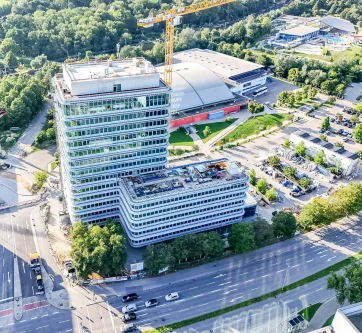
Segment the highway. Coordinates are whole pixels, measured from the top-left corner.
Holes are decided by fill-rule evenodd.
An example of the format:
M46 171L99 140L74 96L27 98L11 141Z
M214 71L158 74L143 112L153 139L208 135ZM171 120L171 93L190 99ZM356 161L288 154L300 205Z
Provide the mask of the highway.
M12 332L30 332L38 327L49 325L49 316L56 316L52 322L52 327L56 328L56 321L62 322L61 331L72 330L76 332L104 332L113 331L113 326L122 326L120 310L124 304L119 296L132 292L137 292L141 297L136 301L138 318L135 322L138 327L145 329L168 324L200 315L259 296L310 275L343 259L354 253L362 250L362 241L361 237L362 225L358 217L345 222L343 226L336 224L329 228L323 228L314 232L299 236L293 239L257 250L247 254L239 255L195 268L155 278L143 279L97 287L88 288L100 295L97 299L101 303L79 307L73 311L64 311L54 314L55 309L49 306L48 315L42 319L44 314L37 315L37 321L31 324L31 318L24 317L24 323L17 322L7 331ZM290 299L297 300L307 293L309 296L307 304L321 299L315 293L325 291L325 282L317 281L309 286L305 286L287 293L294 296ZM163 297L168 293L175 291L180 292L180 299L173 302L166 302ZM157 307L145 308L144 302L151 298L156 298L161 302ZM199 330L181 331L176 332L200 332ZM329 294L323 293L323 298L332 295L329 290ZM109 311L106 301L110 304ZM44 328L44 332L51 331ZM300 307L304 305L298 303Z

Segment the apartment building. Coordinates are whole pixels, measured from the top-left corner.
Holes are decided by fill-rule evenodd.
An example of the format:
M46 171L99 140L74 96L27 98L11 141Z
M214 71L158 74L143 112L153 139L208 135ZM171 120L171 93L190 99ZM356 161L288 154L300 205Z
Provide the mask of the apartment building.
M141 57L114 61L97 61L93 62L64 64L62 73L56 75L53 80L55 113L58 146L61 162L61 171L64 195L72 223L81 220L85 223L103 223L109 218L115 218L120 220L133 246L140 246L176 237L185 233L206 230L240 221L243 214L244 197L247 186L247 176L241 166L225 160L192 166L185 166L174 169L166 169L167 157L170 98L171 89L160 79L160 75L150 63Z

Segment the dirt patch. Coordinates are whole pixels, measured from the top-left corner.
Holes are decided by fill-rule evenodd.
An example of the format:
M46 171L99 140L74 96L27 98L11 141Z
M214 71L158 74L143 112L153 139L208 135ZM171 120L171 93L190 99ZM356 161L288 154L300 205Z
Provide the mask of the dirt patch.
M21 184L21 186L30 192L31 192L31 186L21 175L6 171L2 171L1 174L2 177L7 179L12 180L16 182Z

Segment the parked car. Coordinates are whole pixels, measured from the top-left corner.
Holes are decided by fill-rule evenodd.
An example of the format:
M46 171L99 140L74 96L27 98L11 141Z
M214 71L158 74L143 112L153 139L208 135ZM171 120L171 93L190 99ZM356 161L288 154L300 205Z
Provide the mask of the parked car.
M324 133L326 133L326 135L330 135L332 133L328 130Z
M121 332L124 333L133 332L137 330L137 329L136 325L132 323L133 324L129 324L125 325L122 329L121 327Z
M138 295L136 293L132 293L127 295L126 295L122 297L122 301L124 302L128 302L133 301L137 299L138 299Z
M344 131L343 129L339 129L337 132L337 134L341 135L345 132Z
M125 314L136 311L137 309L137 305L135 303L131 303L133 304L130 304L126 306L122 307L122 313Z
M330 120L331 122L335 122L337 120L335 118L331 118Z
M316 118L315 115L312 114L308 114L309 117Z
M145 306L147 307L151 307L159 305L158 304L158 300L156 299L150 299L150 300L145 302Z
M350 133L348 133L347 136L348 138L352 138L354 136Z
M346 137L341 140L344 142L349 142L349 138L347 137Z
M319 131L319 133L325 133L325 129L321 128Z
M136 313L132 312L125 314L122 320L124 321L122 322L127 322L132 320L136 320L137 318L137 317Z
M179 296L178 292L172 292L174 293L169 293L169 294L165 296L165 300L167 301L171 301L179 299Z

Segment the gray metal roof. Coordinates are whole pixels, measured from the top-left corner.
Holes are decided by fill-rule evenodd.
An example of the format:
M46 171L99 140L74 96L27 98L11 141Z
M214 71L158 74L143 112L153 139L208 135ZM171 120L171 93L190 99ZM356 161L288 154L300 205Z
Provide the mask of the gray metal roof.
M310 33L314 32L319 31L319 28L317 27L301 25L286 30L280 31L281 34L285 34L297 36L303 36Z
M355 33L355 28L353 24L349 21L345 20L344 19L331 16L326 16L328 17L321 18L320 21L325 24L337 29L340 30L351 33Z
M173 64L172 100L171 98L171 112L186 110L214 103L218 103L232 99L233 99L233 95L224 82L214 73L210 70L198 64L190 63ZM160 73L164 73L164 67L162 66L156 68Z
M243 73L249 72L256 69L263 68L263 66L241 59L206 49L202 50L197 48L179 52L173 55L173 64L181 63L190 62L201 65L207 68L221 77L226 78Z

